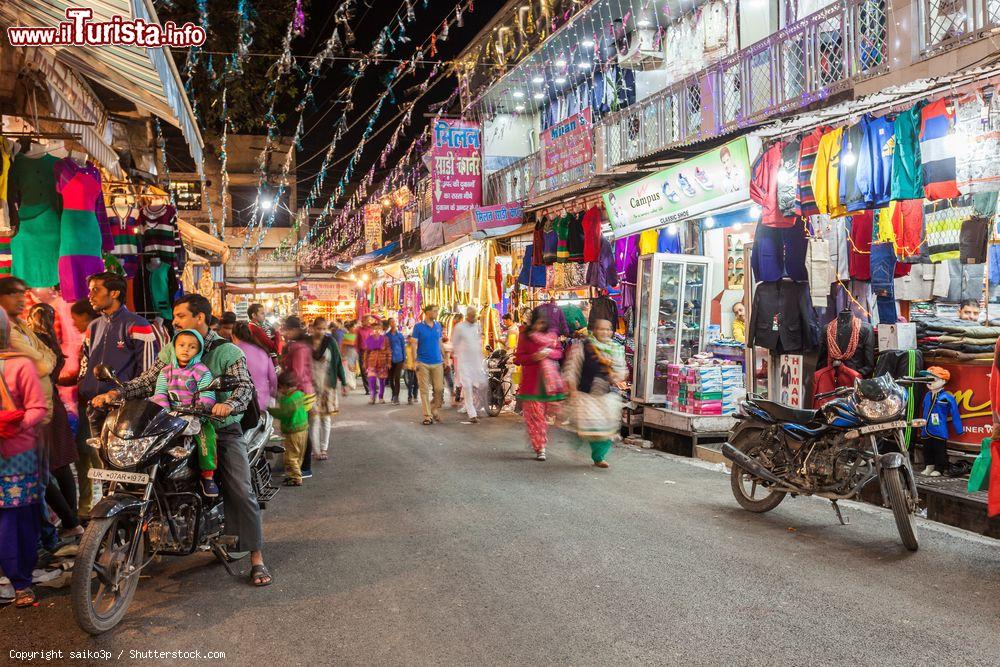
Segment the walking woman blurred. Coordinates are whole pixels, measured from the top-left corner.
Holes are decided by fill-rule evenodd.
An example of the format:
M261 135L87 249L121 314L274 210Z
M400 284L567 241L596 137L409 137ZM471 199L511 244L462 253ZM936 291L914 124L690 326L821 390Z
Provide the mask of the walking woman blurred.
M48 429L46 460L48 473L46 482L45 501L59 518L65 535L72 536L82 535L83 530L78 518L78 498L75 476L70 466L78 460L79 456L74 435L70 427L67 410L58 393L53 390L53 408L51 421L42 428ZM56 362L50 377L53 383L57 385L61 371L65 365L66 359L58 342L55 330L56 313L52 306L39 302L29 310L28 325L32 331L55 354Z
M15 606L28 607L34 604L35 596L32 586L32 572L37 561L37 550L42 522L41 497L43 492L41 456L37 446L36 429L47 415L47 404L33 360L13 350L10 343L11 325L6 312L0 308L0 417L0 567L15 589Z
M381 403L385 403L384 393L391 366L391 353L388 337L383 333L388 327L388 321L379 324L376 321L363 345L365 352L365 372L371 397L370 403L374 404L376 400L376 388L378 391L377 399Z
M548 320L543 310L536 308L526 329L520 336L514 358L515 363L521 366L522 374L519 392L528 436L537 460L546 461L547 427L549 418L555 418L559 412L560 402L565 399L565 382L560 374L557 361L563 354L556 334L548 330Z
M341 354L346 376L346 386L352 390L357 388L358 367L357 332L356 334L357 324L355 321L351 321L346 324L346 329L341 342Z
M626 373L623 347L613 340L610 321L599 319L594 322L592 334L574 343L567 356L563 371L571 396L569 401L571 418L579 438L590 445L593 464L601 469L610 467L605 459L612 446L612 439L621 429L621 401L618 394L611 389L623 383Z

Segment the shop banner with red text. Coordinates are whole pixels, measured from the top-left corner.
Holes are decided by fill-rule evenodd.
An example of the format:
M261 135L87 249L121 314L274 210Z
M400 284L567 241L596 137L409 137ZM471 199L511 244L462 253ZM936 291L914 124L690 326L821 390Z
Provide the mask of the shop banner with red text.
M590 107L541 132L541 142L543 161L542 177L547 179L581 165L589 163L594 156L593 141L592 112Z
M456 119L438 119L432 125L431 166L432 188L432 218L434 222L443 222L462 212L477 207L482 203L481 132L477 123Z

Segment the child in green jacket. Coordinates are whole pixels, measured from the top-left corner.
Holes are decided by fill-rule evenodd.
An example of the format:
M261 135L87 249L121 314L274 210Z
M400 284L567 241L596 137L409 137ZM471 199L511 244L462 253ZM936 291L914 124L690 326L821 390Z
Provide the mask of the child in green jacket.
M277 406L268 408L271 415L280 420L285 449L284 458L285 479L283 483L286 486L302 486L301 467L307 443L308 429L308 414L305 408L306 395L297 388L298 380L295 374L290 371L284 371L278 378L279 397Z

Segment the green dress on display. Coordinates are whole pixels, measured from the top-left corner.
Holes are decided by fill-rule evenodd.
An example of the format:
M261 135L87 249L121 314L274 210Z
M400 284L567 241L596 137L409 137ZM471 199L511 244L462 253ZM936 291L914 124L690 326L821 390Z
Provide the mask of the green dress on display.
M12 273L23 280L30 288L52 287L59 282L58 267L60 251L61 199L56 189L55 166L60 159L48 154L37 157L16 156L10 175L8 186L10 194L18 198L18 210L19 226L18 231L11 241Z

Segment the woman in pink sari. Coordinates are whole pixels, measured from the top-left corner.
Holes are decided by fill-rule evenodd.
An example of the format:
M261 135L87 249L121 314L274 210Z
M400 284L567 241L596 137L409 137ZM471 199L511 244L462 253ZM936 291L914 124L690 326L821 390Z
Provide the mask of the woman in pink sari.
M560 374L558 361L562 356L562 348L555 333L549 331L547 319L543 310L536 308L525 331L519 338L513 361L522 368L519 396L529 439L536 456L536 460L546 461L546 452L548 419L558 416L561 401L565 399L565 383Z

